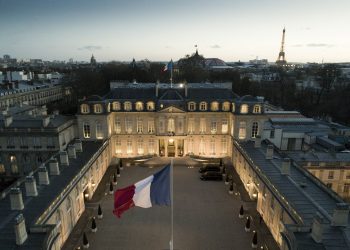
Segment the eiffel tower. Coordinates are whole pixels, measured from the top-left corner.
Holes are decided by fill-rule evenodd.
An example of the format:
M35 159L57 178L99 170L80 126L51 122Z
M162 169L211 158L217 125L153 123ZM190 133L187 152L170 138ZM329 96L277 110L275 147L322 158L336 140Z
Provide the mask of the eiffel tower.
M282 66L287 64L287 60L286 62L285 57L284 47L285 39L285 29L284 27L283 32L281 46L280 50L276 63L277 65Z

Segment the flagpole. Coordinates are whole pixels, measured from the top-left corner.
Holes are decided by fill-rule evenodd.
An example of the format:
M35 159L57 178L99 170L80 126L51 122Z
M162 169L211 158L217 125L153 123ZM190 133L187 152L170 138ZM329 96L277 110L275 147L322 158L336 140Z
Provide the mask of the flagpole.
M171 89L173 86L173 63L172 58L170 64L171 66L170 75L171 73L170 77Z
M171 192L171 237L170 246L170 250L173 250L174 243L173 240L173 214L174 204L173 187L173 158L171 158L171 184L170 182L171 188L170 186Z

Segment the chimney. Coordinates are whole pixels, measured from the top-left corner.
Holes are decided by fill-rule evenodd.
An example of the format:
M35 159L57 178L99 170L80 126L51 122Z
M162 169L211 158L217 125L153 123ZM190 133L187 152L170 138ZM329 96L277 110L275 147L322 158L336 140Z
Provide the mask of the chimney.
M34 177L35 176L27 176L25 180L25 184L26 196L28 197L32 196L34 197L38 195L36 183L36 181Z
M74 145L68 145L68 157L71 158L75 159L76 157L76 150Z
M17 245L21 245L26 241L28 237L26 229L25 220L23 214L20 214L16 216L15 220L15 224L14 226L16 238L16 243Z
M11 188L10 195L11 210L23 210L24 208L23 200L22 195L22 193L20 189L18 188Z
M260 148L261 146L261 137L260 136L256 136L254 143L254 148Z
M159 93L159 82L157 79L156 86L156 97L158 97Z
M267 146L266 153L266 159L273 159L274 147L272 144L270 144Z
M320 243L322 242L324 227L325 223L326 224L323 216L318 212L316 212L316 214L313 219L312 227L311 236L316 243Z
M48 172L45 166L41 166L40 168L39 166L38 175L39 185L49 185L50 181L49 180Z
M59 164L56 158L54 158L49 161L49 166L50 174L53 175L59 175L60 173Z
M82 146L82 141L79 139L75 139L74 143L75 151L78 152L82 152L83 151Z
M42 122L43 127L47 127L50 122L50 116L44 116Z
M69 161L67 152L65 151L61 151L60 154L60 161L61 165L67 166L69 165Z
M349 206L349 204L345 203L338 203L337 202L336 207L333 212L333 215L331 225L334 226L347 226L348 224Z
M9 115L10 116L5 116L5 118L4 123L5 127L9 127L12 123L13 121L13 117Z
M282 160L281 173L283 175L290 175L290 171L291 161L289 158L285 158Z

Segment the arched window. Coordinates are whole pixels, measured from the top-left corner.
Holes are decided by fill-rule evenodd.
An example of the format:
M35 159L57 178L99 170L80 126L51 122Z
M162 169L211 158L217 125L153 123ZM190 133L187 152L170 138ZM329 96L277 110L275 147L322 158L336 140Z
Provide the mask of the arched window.
M212 102L211 105L211 111L218 111L219 109L219 103L217 102Z
M194 102L189 102L188 105L188 110L190 111L194 111L196 108L196 103Z
M151 101L147 102L147 110L149 111L151 111L155 110L155 103Z
M261 106L259 105L255 105L253 111L253 113L261 113Z
M224 102L222 105L222 110L225 111L229 111L230 107L230 103L228 102Z
M132 109L132 105L131 102L125 102L124 105L124 110L126 111L130 111Z
M242 104L241 107L240 113L244 114L248 113L248 105L246 104Z
M100 104L95 104L94 107L94 112L97 113L102 113L102 105Z
M258 134L258 122L253 122L252 127L252 138L256 138Z
M81 107L81 112L82 114L86 114L90 112L89 106L86 104L82 104Z
M121 109L120 102L113 102L112 106L113 110L117 111Z
M202 111L206 111L207 109L207 103L205 102L200 102L200 110Z
M143 103L141 102L136 102L135 107L136 110L138 111L142 111L143 109Z

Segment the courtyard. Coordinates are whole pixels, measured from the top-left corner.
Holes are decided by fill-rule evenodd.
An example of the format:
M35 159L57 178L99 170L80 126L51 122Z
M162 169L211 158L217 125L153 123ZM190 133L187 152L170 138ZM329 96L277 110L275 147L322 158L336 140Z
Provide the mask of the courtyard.
M243 204L239 195L232 195L228 193L229 186L224 184L224 181L200 181L198 169L202 164L187 157L185 158L174 158L174 223L173 227L174 249L251 249L253 233L244 231L245 219L238 219L239 208ZM96 250L105 249L121 249L125 250L144 249L169 249L169 242L171 238L171 207L160 207L156 206L148 209L134 207L124 213L121 218L115 217L112 212L113 208L113 195L108 195L108 180L115 169L109 169L106 174L106 180L101 182L99 189L84 213L86 219L81 218L65 245L64 249L76 248L82 245L81 236L85 231L89 241L90 249ZM162 166L170 162L170 158L156 158L146 162L124 167L115 190L132 184L160 170ZM92 215L96 216L96 204L101 204L104 218L100 220L96 219L98 229L96 233L88 231L91 224L89 219ZM275 245L268 248L275 249Z

